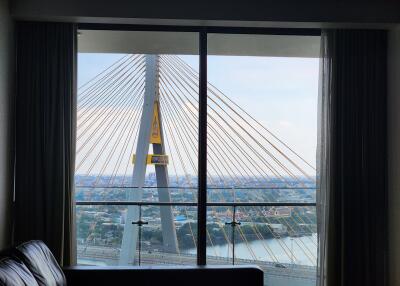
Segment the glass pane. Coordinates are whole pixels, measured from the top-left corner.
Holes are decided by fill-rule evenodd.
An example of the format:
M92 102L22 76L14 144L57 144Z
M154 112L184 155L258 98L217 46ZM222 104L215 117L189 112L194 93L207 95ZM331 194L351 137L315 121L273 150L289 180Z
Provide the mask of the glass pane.
M178 243L179 246L178 251L168 251L164 249L162 230L162 223L160 219L160 206L153 206L149 207L143 207L143 220L149 224L144 225L142 229L141 240L141 258L140 265L168 264L169 265L195 265L197 260L197 207L190 206L182 207L181 206L173 208L174 218L174 224L177 235Z
M233 207L211 206L213 207L208 207L207 224L207 264L232 264L233 262L232 257L233 259L233 228L229 224L233 219Z
M264 278L265 285L316 285L316 279L317 248L316 221L316 207L288 207L291 213L284 215L271 215L267 210L272 208L261 207L239 207L237 212L241 223L238 229L242 238L246 237L246 241L239 241L235 246L236 257L235 264L248 264L255 263L261 267L266 274Z
M220 203L230 208L233 216L226 227L230 227L232 236L222 241L209 243L215 246L208 246L208 263L215 263L215 255L211 255L215 249L231 247L230 259L234 256L234 264L258 264L265 272L265 285L273 286L284 285L316 285L316 255L317 251L315 203L316 197L315 172L317 133L317 105L319 62L319 37L309 36L208 34L208 137L208 200L216 209ZM227 210L221 209L209 213L208 225L224 216ZM219 254L222 260L227 256Z
M76 188L78 241L78 264L135 265L139 264L139 249L145 264L194 264L197 251L189 251L185 259L178 259L187 250L196 247L189 242L197 240L195 235L185 229L196 228L197 216L194 216L197 198L198 86L198 33L171 32L106 31L80 30L78 40L78 96L75 182ZM82 205L83 201L95 201L108 202L108 205ZM193 205L177 207L172 203L188 202ZM146 205L145 203L167 203L171 205ZM139 208L138 201L144 206ZM124 205L128 200L130 205Z
M123 232L124 216L126 212L126 207L114 206L76 206L76 213L77 237L77 262L81 265L94 265L103 266L118 265Z

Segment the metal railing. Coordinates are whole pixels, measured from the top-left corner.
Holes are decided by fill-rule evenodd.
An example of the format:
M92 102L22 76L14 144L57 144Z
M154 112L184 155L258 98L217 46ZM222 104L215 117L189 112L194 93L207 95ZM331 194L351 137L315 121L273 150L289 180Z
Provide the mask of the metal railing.
M142 207L156 206L163 207L161 206L182 207L198 207L198 202L160 202L138 201L76 201L76 206L135 206L139 207L139 215L138 220L130 223L138 225L138 237L139 241L137 250L138 254L138 264L141 265L141 256L142 252L141 245L142 227L148 224L148 222L144 221L142 215ZM231 235L232 245L232 264L235 264L235 236L236 228L241 225L236 216L238 207L316 207L316 202L209 202L205 204L208 207L228 207L232 208L232 216L231 221L226 221L224 225L232 227ZM283 265L281 262L277 264Z

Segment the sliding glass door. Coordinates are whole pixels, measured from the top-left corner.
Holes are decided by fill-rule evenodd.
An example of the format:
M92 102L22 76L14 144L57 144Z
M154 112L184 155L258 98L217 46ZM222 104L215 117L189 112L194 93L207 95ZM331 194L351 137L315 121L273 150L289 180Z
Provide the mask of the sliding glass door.
M195 264L197 240L197 153L198 83L195 78L188 82L180 77L176 62L183 62L193 70L198 70L198 33L80 30L78 41L79 56L78 69L79 88L78 94L76 165L75 172L77 208L76 209L78 264L115 265L177 264Z
M137 30L118 30L80 29L78 40L78 79L80 88L78 92L76 171L76 208L78 263L92 265L154 265L257 264L265 271L265 285L315 285L317 248L316 229L316 182L317 104L320 38L316 30L306 35L303 31L261 30L232 33L231 29L169 27L154 31L149 27Z
M207 113L207 180L208 184L207 251L207 264L219 264L223 261L230 264L257 264L265 271L265 285L316 285L317 248L316 207L316 173L317 109L320 36L229 34L209 33L208 38L207 79L208 108ZM300 277L302 282L296 282Z

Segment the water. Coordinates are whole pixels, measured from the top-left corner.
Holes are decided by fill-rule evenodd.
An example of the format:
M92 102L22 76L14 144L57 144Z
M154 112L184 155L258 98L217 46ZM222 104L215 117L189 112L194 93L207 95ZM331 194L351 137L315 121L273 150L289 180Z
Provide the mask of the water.
M261 261L285 263L292 263L300 265L314 266L316 265L317 249L317 237L315 233L311 236L297 237L294 238L288 237L277 239L273 239L257 240L249 242L248 245L245 243L235 243L235 257L241 259L256 260ZM232 248L226 244L224 245L207 246L207 255L223 257L228 258L232 258ZM190 249L184 252L192 254L198 253L196 249Z

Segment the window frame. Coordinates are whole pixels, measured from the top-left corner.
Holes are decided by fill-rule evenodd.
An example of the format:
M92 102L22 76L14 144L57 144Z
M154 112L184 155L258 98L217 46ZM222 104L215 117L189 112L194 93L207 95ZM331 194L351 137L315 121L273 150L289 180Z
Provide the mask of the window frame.
M321 36L321 29L315 28L273 28L251 27L206 26L184 26L160 25L113 24L79 23L76 30L131 31L168 32L194 32L198 33L199 39L199 105L198 164L198 187L197 210L197 265L203 266L207 264L206 251L206 247L207 236L206 232L207 216L207 76L208 72L207 68L208 56L207 48L208 44L208 34L238 34L261 35L282 35L305 36ZM315 205L317 204L300 203L298 205ZM75 81L77 83L77 72L74 73ZM75 61L75 71L78 65ZM77 94L77 89L75 89L75 99ZM77 57L77 49L75 49L76 53L75 58Z

